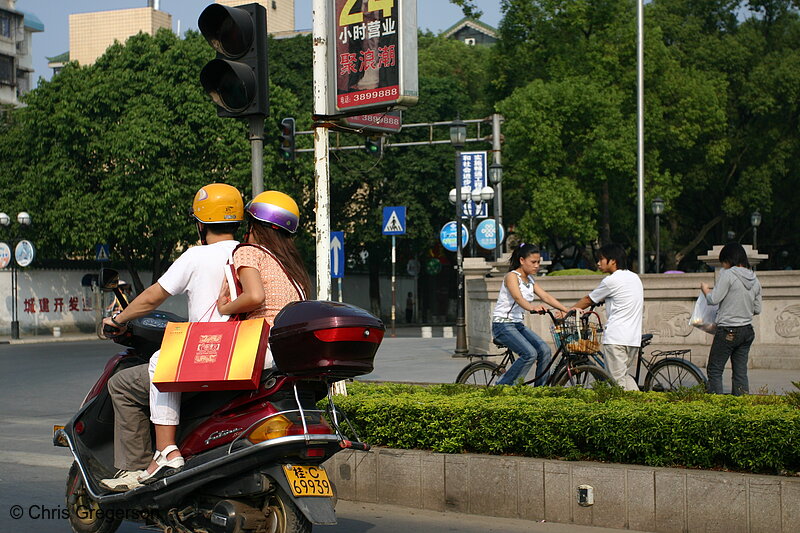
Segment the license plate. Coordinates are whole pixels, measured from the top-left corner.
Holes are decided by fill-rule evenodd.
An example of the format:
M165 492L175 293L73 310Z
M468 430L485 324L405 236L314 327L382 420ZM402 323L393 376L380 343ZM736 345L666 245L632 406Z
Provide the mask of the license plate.
M332 497L333 493L331 485L326 472L322 466L310 466L284 465L283 467L288 482L294 496L299 497Z

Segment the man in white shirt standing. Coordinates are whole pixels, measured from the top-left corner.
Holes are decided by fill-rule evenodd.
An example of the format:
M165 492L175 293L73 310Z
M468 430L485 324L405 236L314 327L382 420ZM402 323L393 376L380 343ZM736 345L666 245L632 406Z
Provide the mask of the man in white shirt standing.
M635 362L641 342L643 310L643 287L639 276L627 269L627 258L624 248L618 244L610 243L600 247L598 265L599 270L610 275L604 278L599 286L575 305L575 309L585 309L591 305L597 305L605 302L607 317L607 321L603 336L603 345L602 350L606 364L606 368L617 384L628 390L640 390L635 381L629 374L629 370Z
M128 321L146 315L156 309L168 298L177 294L186 294L188 298L188 318L190 322L221 321L228 319L217 312L216 303L224 277L224 266L237 243L233 236L244 217L244 209L242 195L236 188L226 184L213 183L202 187L195 196L192 206L192 213L202 245L188 248L158 280L133 300L127 308L115 316L104 319L104 324L124 331ZM115 477L101 480L100 485L109 490L123 492L139 486L144 478L151 477L164 468L180 468L184 461L175 442L176 431L180 416L180 393L162 393L150 385L151 378L159 352L155 353L149 365L139 365L119 371L107 383L115 414L114 444L115 466L119 471ZM150 421L155 425L156 451L154 458L150 436ZM150 420L145 412L149 406Z

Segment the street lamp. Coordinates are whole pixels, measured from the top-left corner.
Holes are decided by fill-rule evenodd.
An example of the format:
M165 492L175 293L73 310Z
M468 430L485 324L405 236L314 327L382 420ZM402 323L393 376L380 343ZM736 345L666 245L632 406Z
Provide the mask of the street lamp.
M496 239L496 245L494 253L494 258L495 262L499 261L502 255L502 244L500 240L500 228L502 216L501 187L503 171L502 165L497 162L493 162L489 167L489 180L496 190L496 195L497 199L494 204L495 231Z
M478 213L482 211L482 204L490 201L495 197L494 189L489 186L485 186L485 187L473 189L470 193L469 199L471 199L473 203L467 213L470 220L470 231L473 237L471 242L470 249L471 257L476 257L476 251L475 220L477 217ZM500 231L496 230L496 236Z
M450 137L451 143L455 149L455 188L452 192L455 201L457 254L457 294L456 337L456 343L455 354L461 354L467 353L466 327L465 316L465 294L463 266L462 231L462 226L461 222L464 203L460 163L462 148L466 145L467 128L465 123L458 117L450 125ZM455 191L462 191L462 194L455 195Z
M12 238L12 246L8 249L9 256L8 260L11 264L12 268L12 306L11 335L12 339L19 339L19 323L17 299L18 286L16 250L17 246L21 240L19 233L15 238ZM20 232L31 225L31 218L29 214L23 211L17 214L17 221ZM0 213L0 225L8 229L11 225L11 218L5 213ZM26 263L20 266L27 266Z
M664 211L664 201L659 197L657 197L652 200L651 205L652 212L655 216L655 234L656 246L655 269L655 273L660 273L660 217Z
M758 210L756 210L751 214L750 221L753 228L753 250L756 251L757 249L757 229L760 225L762 220L762 216Z

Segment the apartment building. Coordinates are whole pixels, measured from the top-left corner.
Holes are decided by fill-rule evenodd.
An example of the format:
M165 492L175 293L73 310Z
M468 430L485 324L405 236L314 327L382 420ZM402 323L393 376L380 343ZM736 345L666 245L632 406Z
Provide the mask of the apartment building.
M20 104L20 96L29 91L33 86L32 45L32 33L44 31L44 25L35 15L17 10L15 0L0 0L0 104L12 105L16 106Z
M123 43L130 37L140 32L154 34L159 28L172 28L172 15L160 9L160 2L156 0L147 0L147 7L74 14L69 16L70 50L59 55L48 58L48 65L56 75L68 61L76 61L82 65L92 64L112 44L116 41ZM255 0L267 10L267 26L270 33L277 36L294 36L294 0ZM217 0L219 4L234 7L254 2L254 0Z
M141 32L153 35L161 28L172 29L172 15L149 6L147 7L73 14L69 15L69 32L70 38L69 61L76 61L81 65L91 65L116 41L123 43L130 37Z

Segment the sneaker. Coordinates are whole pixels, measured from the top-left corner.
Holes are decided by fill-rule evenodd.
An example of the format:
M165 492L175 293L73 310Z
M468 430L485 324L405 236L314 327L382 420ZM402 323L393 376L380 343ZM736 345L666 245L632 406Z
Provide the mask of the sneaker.
M139 470L131 471L121 470L112 478L102 479L99 483L101 487L116 492L125 492L143 485L138 480L139 477L147 471L143 470Z

